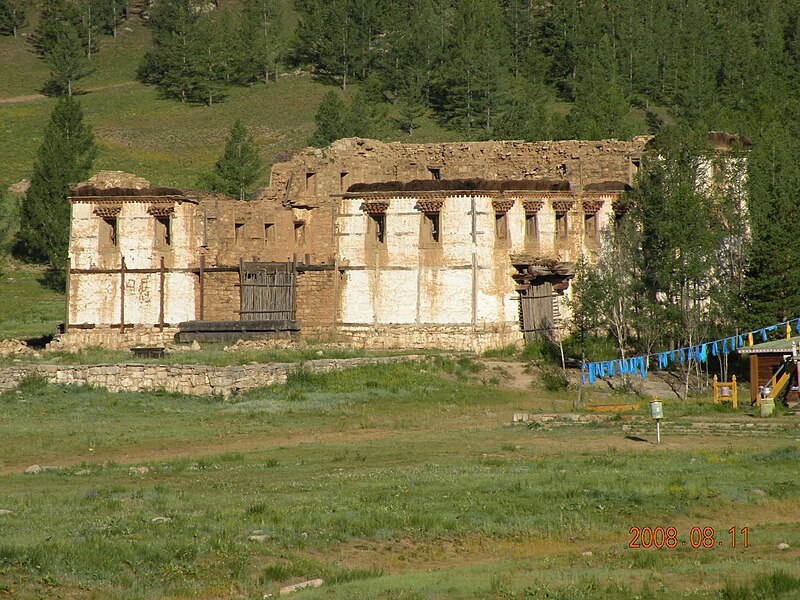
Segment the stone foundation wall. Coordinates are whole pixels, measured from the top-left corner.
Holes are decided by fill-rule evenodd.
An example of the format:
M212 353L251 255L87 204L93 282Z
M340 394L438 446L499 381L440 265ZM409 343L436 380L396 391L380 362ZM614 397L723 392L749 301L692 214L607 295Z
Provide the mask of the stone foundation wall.
M420 349L435 348L462 351L482 352L491 349L523 344L523 335L517 322L479 325L475 329L470 325L453 324L447 325L414 324L404 325L378 325L374 326L340 325L337 329L338 337L346 339L354 346L372 349Z
M67 333L56 336L47 346L47 350L52 351L75 352L91 347L100 347L112 350L126 350L134 347L165 346L174 344L174 338L178 331L178 327L164 327L163 332L156 328L149 328L139 327L128 329L122 334L118 328L99 327L92 329L70 329Z
M55 365L49 364L0 367L0 392L15 389L27 376L40 376L46 378L50 383L72 385L88 385L105 388L112 392L141 392L163 390L197 396L214 395L228 396L232 393L286 382L288 374L301 368L316 372L330 372L368 365L420 360L424 357L412 356L401 357L381 357L342 359L324 359L298 363L252 364L222 367L198 365L123 364L119 365Z

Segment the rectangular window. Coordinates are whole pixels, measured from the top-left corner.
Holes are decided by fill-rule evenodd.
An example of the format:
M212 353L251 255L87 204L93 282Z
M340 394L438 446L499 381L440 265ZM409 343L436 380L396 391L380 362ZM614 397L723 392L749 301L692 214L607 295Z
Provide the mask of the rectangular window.
M556 213L556 236L560 238L564 238L568 237L568 230L567 213Z
M435 180L440 180L441 178L441 172L439 168L428 168L430 174L432 179Z
M295 240L296 244L300 245L305 243L305 221L295 221L294 224L294 232Z
M305 187L307 192L316 193L316 173L310 172L306 172L306 182Z
M166 217L156 217L155 221L156 225L156 235L155 240L157 245L162 247L171 245L171 225L170 218L165 216Z
M508 233L507 212L499 212L495 214L495 231L497 240L504 240L508 239Z
M340 191L344 193L348 189L350 184L350 180L349 173L345 172L340 172Z
M526 241L538 241L538 215L535 213L527 213L525 219L525 235Z
M236 222L234 226L234 240L237 245L244 243L244 222Z
M368 215L368 233L371 237L371 239L380 244L383 244L385 240L385 228L386 216L382 213Z
M590 239L597 239L597 222L596 213L588 213L584 215L584 224L585 236Z
M430 243L439 243L441 238L440 225L440 212L431 212L429 213L423 213L423 225L424 239Z
M103 248L112 248L117 247L118 243L117 230L117 219L114 217L102 217L100 221L100 231L99 236L100 246Z
M267 244L271 244L275 242L275 234L274 223L264 223L264 242Z

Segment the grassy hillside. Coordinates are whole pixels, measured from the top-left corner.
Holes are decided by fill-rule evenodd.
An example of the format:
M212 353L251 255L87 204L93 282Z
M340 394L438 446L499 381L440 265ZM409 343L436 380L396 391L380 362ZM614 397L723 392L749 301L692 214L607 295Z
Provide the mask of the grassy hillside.
M80 97L87 121L92 125L100 150L94 168L130 171L161 185L188 187L194 184L200 170L211 168L221 152L230 126L240 117L256 136L265 163L269 165L280 151L304 146L314 127L313 118L322 95L331 88L316 81L306 72L285 73L277 83L257 84L247 88L233 88L225 102L208 107L161 99L157 90L136 81L136 69L149 44L150 32L142 23L134 21L121 28L117 39L107 36L101 39L101 51L91 59L96 71L78 83L84 92ZM38 93L48 76L47 66L32 53L24 36L16 38L0 37L0 135L0 184L4 187L29 175L37 147L55 101ZM444 141L457 138L456 134L445 131L428 119L411 139L398 130L396 138L417 141ZM25 35L32 31L29 27L21 32Z

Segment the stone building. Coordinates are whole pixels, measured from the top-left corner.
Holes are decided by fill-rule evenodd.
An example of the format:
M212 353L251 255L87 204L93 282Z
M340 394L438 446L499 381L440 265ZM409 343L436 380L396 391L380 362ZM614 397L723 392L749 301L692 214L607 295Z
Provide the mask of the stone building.
M598 249L601 229L614 218L615 201L633 179L648 137L630 141L476 142L413 145L352 138L338 141L327 148L300 151L273 166L270 184L254 201L244 202L217 195L159 188L133 176L106 172L73 189L66 330L53 344L62 347L89 345L120 347L163 343L177 335L182 341L297 334L308 337L345 339L364 347L438 347L481 350L521 341L525 334L557 331L564 315L563 297L577 257Z

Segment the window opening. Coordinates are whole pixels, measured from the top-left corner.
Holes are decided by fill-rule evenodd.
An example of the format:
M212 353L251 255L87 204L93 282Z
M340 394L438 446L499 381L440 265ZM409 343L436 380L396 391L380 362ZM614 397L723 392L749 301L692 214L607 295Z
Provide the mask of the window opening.
M431 212L429 213L423 213L423 221L428 241L434 243L439 243L440 239L440 212Z
M244 239L244 222L236 222L234 226L234 238L237 245L243 243Z
M595 239L597 236L597 222L596 213L588 213L584 215L584 226L585 234L587 238Z
M385 228L386 216L382 212L377 214L372 214L368 215L369 220L368 225L370 232L377 243L383 244L385 240Z
M441 172L439 168L431 168L429 167L428 169L432 179L436 180L440 180L441 178Z
M538 215L535 213L527 213L525 219L525 232L526 240L538 240Z
M556 233L557 237L562 238L566 238L568 235L568 230L567 213L556 213Z
M171 246L171 225L169 217L156 217L156 243L163 246Z
M117 221L116 217L102 217L100 224L100 242L102 247L116 247L118 244Z
M508 238L507 212L496 212L495 215L495 228L496 238L499 240L504 240Z
M275 234L274 227L274 223L264 223L264 243L273 243Z
M305 221L295 221L294 224L294 228L295 242L298 244L303 244L305 241Z

